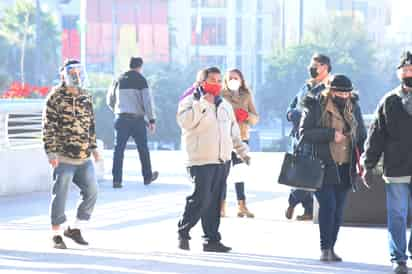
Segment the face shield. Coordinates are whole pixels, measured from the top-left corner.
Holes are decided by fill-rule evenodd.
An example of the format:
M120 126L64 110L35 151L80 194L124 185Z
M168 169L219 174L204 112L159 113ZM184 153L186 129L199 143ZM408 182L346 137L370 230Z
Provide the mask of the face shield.
M73 87L80 88L84 86L85 80L85 75L84 70L82 65L77 63L78 64L72 64L65 66L63 72L63 77L65 84L69 87Z

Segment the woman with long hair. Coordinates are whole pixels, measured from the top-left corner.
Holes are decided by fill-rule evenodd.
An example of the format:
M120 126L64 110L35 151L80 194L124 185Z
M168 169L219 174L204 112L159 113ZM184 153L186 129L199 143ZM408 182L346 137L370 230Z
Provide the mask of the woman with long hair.
M248 143L249 139L249 127L256 124L258 121L259 117L256 111L251 90L248 87L242 73L239 69L232 69L227 71L224 79L222 95L232 106L241 132L241 138L243 142ZM245 184L244 179L241 175L246 167L246 164L239 158L235 152L232 152L232 168L231 175L229 179L234 181L238 204L238 210L237 217L245 217L253 218L254 214L248 210L246 205ZM221 212L222 217L226 216L226 196L227 188L224 188L222 195Z
M305 107L300 125L299 134L305 143L311 145L314 155L322 161L325 166L325 175L321 189L314 193L319 203L319 222L321 255L319 260L329 262L338 262L343 260L335 252L334 248L338 237L339 229L343 221L343 215L346 197L350 188L355 189L357 155L360 155L366 135L366 131L358 102L358 96L352 92L353 88L352 83L349 78L342 74L338 74L333 76L326 89L317 97L306 96L304 100Z

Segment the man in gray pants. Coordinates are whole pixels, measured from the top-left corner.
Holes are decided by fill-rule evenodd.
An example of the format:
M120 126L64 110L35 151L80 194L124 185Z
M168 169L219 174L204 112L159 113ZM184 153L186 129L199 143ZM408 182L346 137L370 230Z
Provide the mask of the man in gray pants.
M155 180L156 180L159 174L157 171L152 172L149 149L147 143L146 119L147 117L149 130L154 134L155 128L155 116L153 102L146 79L141 75L143 63L142 58L138 58L132 57L130 61L130 70L121 75L118 80L114 82L107 95L107 104L116 116L114 124L115 132L115 143L112 172L113 178L113 188L122 188L122 180L124 153L129 137L132 136L136 144L140 159L141 165L141 170L144 181L144 185L148 185Z

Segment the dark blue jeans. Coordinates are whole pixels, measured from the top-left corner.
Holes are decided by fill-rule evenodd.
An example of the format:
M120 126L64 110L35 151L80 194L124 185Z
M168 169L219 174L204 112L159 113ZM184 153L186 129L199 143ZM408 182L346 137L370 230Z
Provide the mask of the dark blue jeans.
M147 143L147 136L146 125L145 121L143 117L131 117L120 115L115 118L114 128L115 126L115 145L114 152L112 173L113 177L113 182L122 182L123 164L124 157L124 153L129 137L133 138L137 147L141 164L141 171L144 179L150 180L152 175L152 170L151 166L150 155Z
M350 187L348 179L349 179L349 166L346 165L339 169L341 180L341 184L330 184L331 182L324 183L321 189L314 193L319 203L319 217L320 241L321 249L333 249L335 245L340 227L343 221L343 216L346 197Z
M301 203L304 208L304 213L306 214L310 214L310 216L313 212L313 196L312 192L298 189L294 189L290 192L288 203L289 201L289 206L294 207L300 203Z

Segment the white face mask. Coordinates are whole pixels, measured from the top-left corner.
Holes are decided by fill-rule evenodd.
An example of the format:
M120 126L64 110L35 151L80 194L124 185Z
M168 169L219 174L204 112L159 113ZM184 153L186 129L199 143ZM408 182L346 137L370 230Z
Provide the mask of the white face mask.
M240 87L241 84L239 80L233 79L231 80L229 80L228 84L228 88L233 91L238 91Z

